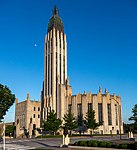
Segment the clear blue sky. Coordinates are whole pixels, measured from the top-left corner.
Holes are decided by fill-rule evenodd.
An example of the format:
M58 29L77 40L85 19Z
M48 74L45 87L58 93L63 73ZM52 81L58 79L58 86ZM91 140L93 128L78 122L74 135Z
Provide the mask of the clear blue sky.
M137 103L137 1L135 0L88 0L11 0L1 0L0 3L0 83L8 86L19 99L19 101L23 101L26 97L27 92L30 92L32 99L40 100L40 93L42 88L44 64L44 37L47 32L47 25L52 14L52 10L55 4L56 4L59 9L61 17L64 23L65 29L65 33L67 34L68 50L68 73L73 90L73 94L77 94L79 92L90 91L93 93L97 93L100 85L104 91L105 87L111 94L116 93L116 95L120 94L121 96L123 107L123 120L127 122L130 115L133 105ZM5 121L14 121L14 105L5 116ZM37 47L33 46L37 43Z

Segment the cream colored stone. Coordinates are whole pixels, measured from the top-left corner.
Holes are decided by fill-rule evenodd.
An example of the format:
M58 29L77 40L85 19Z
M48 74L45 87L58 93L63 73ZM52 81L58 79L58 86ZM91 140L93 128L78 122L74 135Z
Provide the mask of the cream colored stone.
M19 137L24 137L24 130L25 128L28 133L29 131L29 136L32 137L30 136L35 136L39 135L37 130L34 131L34 134L36 135L32 135L33 126L35 123L36 127L36 128L40 128L40 117L41 105L40 101L33 101L29 99L31 98L27 96L28 99L22 102L18 103L16 103L15 110L16 108L15 115L15 119L16 131L16 135L17 139Z

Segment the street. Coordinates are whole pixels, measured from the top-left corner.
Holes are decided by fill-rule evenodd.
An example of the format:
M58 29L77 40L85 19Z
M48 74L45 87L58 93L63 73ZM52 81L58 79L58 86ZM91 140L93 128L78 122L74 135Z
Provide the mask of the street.
M36 139L14 139L6 140L6 150L25 150L38 148L51 149L55 149L59 148L62 143L62 138L38 138L40 139L34 138ZM75 142L75 141L84 140L102 140L107 141L116 140L120 138L119 135L117 136L102 136L86 137L87 136L83 137L72 137L70 138L70 142L71 144ZM127 139L127 137L128 136L124 135L123 134L122 139ZM3 144L1 142L0 144L0 150L2 150L2 148Z

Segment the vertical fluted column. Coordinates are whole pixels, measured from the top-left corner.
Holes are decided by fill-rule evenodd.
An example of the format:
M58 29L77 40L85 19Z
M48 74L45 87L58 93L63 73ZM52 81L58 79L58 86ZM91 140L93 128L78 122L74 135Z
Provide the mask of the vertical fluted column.
M95 112L95 117L97 123L98 121L98 101L97 96L93 96L93 109Z
M65 81L67 78L67 48L66 35L64 33L64 42L65 46L64 44L65 54Z
M53 37L52 52L52 107L55 112L56 110L56 81L57 83L56 78L56 53L57 49L56 44L56 40L57 36L56 38L55 28L53 28Z

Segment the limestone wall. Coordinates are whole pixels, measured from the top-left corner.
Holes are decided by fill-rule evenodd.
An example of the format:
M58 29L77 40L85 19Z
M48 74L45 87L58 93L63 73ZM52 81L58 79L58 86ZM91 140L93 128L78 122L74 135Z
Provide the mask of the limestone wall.
M112 134L123 133L122 115L122 109L121 100L119 94L117 97L115 94L111 95L106 91L103 95L102 92L102 90L98 90L100 91L96 94L93 94L90 92L86 94L87 93L82 94L78 93L77 95L73 95L73 96L70 95L66 97L66 101L68 101L67 105L71 105L72 110L71 110L75 117L76 116L77 118L78 114L78 104L81 104L82 106L82 114L84 118L85 116L88 111L88 105L91 104L92 106L92 108L95 112L95 116L96 122L99 122L99 115L98 104L101 104L102 106L102 123L97 130L95 130L96 133L103 134ZM108 118L108 104L110 104L111 110L111 118ZM112 123L113 124L109 124L108 122L108 119L110 119Z

